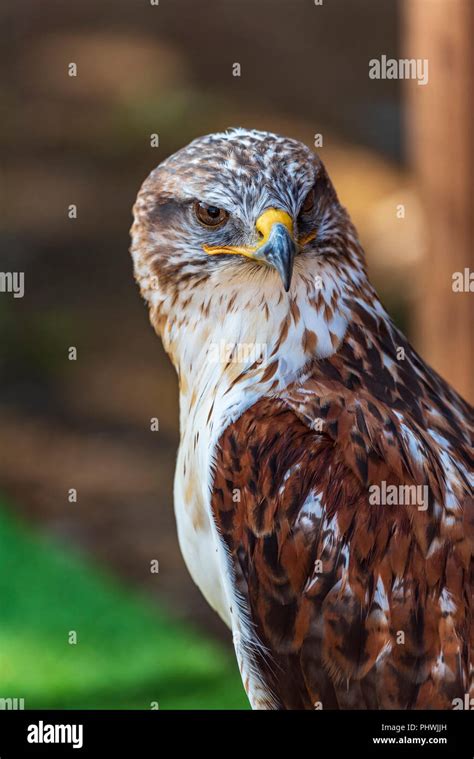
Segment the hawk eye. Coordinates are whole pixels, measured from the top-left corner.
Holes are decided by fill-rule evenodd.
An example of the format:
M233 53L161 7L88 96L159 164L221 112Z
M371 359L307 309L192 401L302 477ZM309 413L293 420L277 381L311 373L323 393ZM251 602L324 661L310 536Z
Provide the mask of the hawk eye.
M199 222L205 226L210 227L216 227L225 223L229 217L229 213L225 210L212 205L208 205L199 201L195 201L194 206L194 212Z
M304 214L309 212L313 209L315 200L314 194L314 190L312 188L306 197L301 207L300 212Z

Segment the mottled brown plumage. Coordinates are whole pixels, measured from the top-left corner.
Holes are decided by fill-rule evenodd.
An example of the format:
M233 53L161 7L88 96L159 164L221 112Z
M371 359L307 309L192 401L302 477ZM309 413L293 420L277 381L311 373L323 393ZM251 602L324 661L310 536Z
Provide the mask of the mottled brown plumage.
M446 504L446 486L438 458L437 445L426 433L427 409L439 411L430 422L433 430L458 440L458 456L468 468L469 453L459 421L468 410L437 375L424 372L422 362L398 334L411 359L399 380L382 370L379 349L368 350L367 334L391 353L390 338L377 324L364 324L363 312L337 355L316 364L304 384L295 383L276 396L259 401L225 431L220 441L212 500L213 512L232 558L237 586L247 600L258 637L272 656L259 656L259 665L281 708L379 708L384 709L453 708L453 700L469 692L469 633L472 628L471 584L474 508L467 481L458 494L464 508L450 520L446 505L436 513L434 503ZM429 507L370 505L366 488L383 480L392 485L428 485ZM425 444L429 469L419 468L409 452L400 425L400 414ZM441 604L447 593L455 608L452 613ZM324 420L324 433L313 430L314 419ZM353 339L360 348L357 358L350 344ZM423 370L415 376L410 361Z

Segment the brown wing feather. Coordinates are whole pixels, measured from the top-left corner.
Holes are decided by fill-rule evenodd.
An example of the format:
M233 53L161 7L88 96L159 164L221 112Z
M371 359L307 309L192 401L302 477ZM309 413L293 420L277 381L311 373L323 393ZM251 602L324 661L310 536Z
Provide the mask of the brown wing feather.
M456 494L465 507L457 517L446 510L447 486L436 448L422 424L423 392L428 393L427 384L409 396L391 381L357 383L359 367L349 351L320 364L310 379L289 389L278 398L264 398L224 431L219 445L212 502L214 516L233 562L237 587L248 606L258 636L271 655L258 663L265 681L285 708L452 708L454 698L463 698L469 687L471 616L471 566L473 506L467 491ZM428 485L429 505L425 512L413 507L369 504L368 484L384 482L397 485ZM458 437L456 456L467 457L464 432L445 413L440 421L445 435L454 430ZM421 449L414 451L406 430L409 419ZM324 418L323 433L310 428L315 418Z

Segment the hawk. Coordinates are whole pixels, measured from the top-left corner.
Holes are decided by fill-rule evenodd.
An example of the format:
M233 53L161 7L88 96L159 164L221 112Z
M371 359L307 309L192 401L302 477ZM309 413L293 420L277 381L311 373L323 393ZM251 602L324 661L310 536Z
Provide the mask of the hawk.
M174 498L180 547L190 573L207 600L230 628L243 683L253 709L452 709L469 697L472 624L472 552L474 529L472 490L472 408L421 359L391 320L368 279L364 255L355 230L318 156L296 140L257 130L235 129L196 139L154 168L138 193L131 232L135 276L149 307L151 321L177 371L180 391L180 443L176 466Z

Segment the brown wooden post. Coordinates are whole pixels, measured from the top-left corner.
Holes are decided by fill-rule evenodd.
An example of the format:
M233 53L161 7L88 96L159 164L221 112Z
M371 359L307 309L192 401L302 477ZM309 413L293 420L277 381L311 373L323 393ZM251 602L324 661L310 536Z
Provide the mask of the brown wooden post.
M472 402L474 398L474 292L453 292L452 281L454 272L474 272L474 1L467 0L404 0L402 7L402 53L405 58L428 59L429 82L423 86L412 80L406 83L408 149L426 218L427 243L421 267L415 321L415 344L425 359L466 398Z

